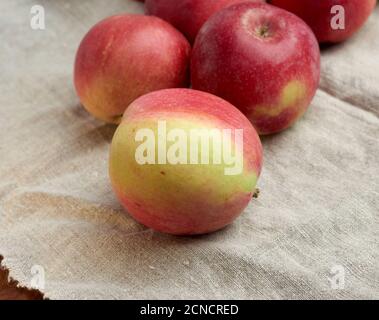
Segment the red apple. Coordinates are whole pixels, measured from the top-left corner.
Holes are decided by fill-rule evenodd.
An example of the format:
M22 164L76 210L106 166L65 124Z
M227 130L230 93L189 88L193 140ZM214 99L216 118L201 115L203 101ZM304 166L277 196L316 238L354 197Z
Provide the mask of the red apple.
M319 42L324 42L335 43L343 41L350 37L361 28L373 10L376 4L376 0L271 0L272 4L294 13L300 17L312 28ZM337 27L333 22L333 18L337 20L341 17L344 17L344 26L341 20L335 21L339 26ZM342 6L343 10L341 10L338 6Z
M267 4L241 3L222 10L210 18L200 31L194 45L191 68L193 88L209 92L226 99L241 110L250 120L260 134L269 134L281 131L291 126L307 109L317 89L320 78L320 51L316 38L308 26L298 17L282 9Z
M110 156L110 175L114 191L123 205L136 220L157 231L181 235L201 234L215 231L232 222L243 210L252 198L262 165L262 147L259 137L251 124L242 113L228 102L207 93L188 89L168 89L150 93L136 100L128 107L112 141ZM240 160L231 162L232 158Z
M234 4L248 1L246 0L145 0L145 12L150 15L155 15L169 22L184 34L191 43L193 43L199 30L209 17L221 9ZM265 2L265 0L249 0L253 2Z
M77 93L82 103L87 110L98 118L108 122L118 123L127 106L138 97L149 92L165 88L184 87L188 85L188 68L191 47L183 35L168 23L158 18L139 15L118 15L106 19L94 26L83 39L78 50L75 63L74 80Z

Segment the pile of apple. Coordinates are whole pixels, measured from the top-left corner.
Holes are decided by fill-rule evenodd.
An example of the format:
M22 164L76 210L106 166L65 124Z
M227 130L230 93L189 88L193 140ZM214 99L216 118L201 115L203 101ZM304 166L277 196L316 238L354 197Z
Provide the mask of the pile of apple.
M119 124L112 142L110 158L110 177L115 192L122 204L135 219L149 227L162 232L184 235L208 233L222 228L232 222L245 208L253 196L262 165L262 148L259 136L281 132L290 127L305 113L317 90L320 78L320 42L340 42L353 35L365 22L376 4L376 0L272 0L270 5L260 0L145 0L146 15L119 15L110 17L96 24L84 37L77 52L74 75L76 91L84 107L97 118L107 122ZM157 124L163 120L168 128L188 131L194 128L243 129L243 141L236 150L243 153L243 171L237 175L225 175L224 170L228 163L181 165L161 161L157 145L157 163L140 165L135 156L139 141L136 132L147 128L158 134ZM335 4L343 7L345 20L344 30L331 28L332 8ZM236 143L232 138L230 144Z

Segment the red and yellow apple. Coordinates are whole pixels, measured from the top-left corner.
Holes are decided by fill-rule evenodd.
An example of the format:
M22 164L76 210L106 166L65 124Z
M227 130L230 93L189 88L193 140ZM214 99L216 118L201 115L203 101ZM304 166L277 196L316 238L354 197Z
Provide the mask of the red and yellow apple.
M324 42L335 43L343 41L350 37L361 28L372 12L376 4L376 0L271 0L272 4L292 12L300 17L311 27L319 42L324 43ZM333 19L336 19L335 24L333 24Z
M191 43L193 43L199 30L208 19L208 18L221 9L234 4L248 1L246 0L145 0L145 12L150 15L155 15L169 22L184 34ZM263 2L266 0L249 0L255 2Z
M310 28L299 18L293 14L282 9L266 4L258 4L246 2L229 7L220 11L211 17L201 29L194 45L191 66L192 88L212 93L228 101L241 110L253 124L259 134L272 134L283 130L291 126L304 114L314 96L320 80L320 50L316 39Z
M248 119L236 108L222 99L204 92L187 89L168 89L147 94L134 101L127 109L112 141L109 172L113 188L120 201L127 210L137 221L157 231L179 235L188 235L208 233L220 229L229 224L242 212L252 198L262 165L262 146L258 135Z
M190 55L190 45L183 35L168 23L158 18L139 15L126 15L111 16L94 26L86 35L81 43L76 56L74 75L75 88L80 99L85 108L96 117L107 122L115 123L119 122L127 106L135 99L149 92L166 88L184 87L188 85L188 71Z

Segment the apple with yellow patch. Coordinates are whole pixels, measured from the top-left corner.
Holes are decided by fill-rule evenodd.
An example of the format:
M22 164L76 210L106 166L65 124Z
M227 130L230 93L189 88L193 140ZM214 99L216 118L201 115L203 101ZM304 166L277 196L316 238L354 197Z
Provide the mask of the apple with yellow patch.
M113 188L120 201L130 214L139 222L157 231L179 235L190 235L208 233L222 228L231 223L243 210L252 198L262 165L262 147L258 134L249 121L238 109L222 99L207 93L188 89L168 89L147 94L134 101L127 109L112 141L109 172Z
M259 4L246 2L226 8L212 16L201 29L194 45L191 66L191 74L193 88L211 93L221 97L230 102L242 111L252 123L261 135L279 132L293 125L306 111L314 96L320 81L320 51L318 43L312 31L300 18L282 9L266 4Z
M82 103L87 110L96 117L104 121L112 123L119 123L126 108L133 100L149 92L162 89L188 86L189 78L188 71L190 56L190 45L183 35L168 23L158 18L139 15L122 14L107 18L97 24L86 34L79 47L76 57L74 75L75 88Z

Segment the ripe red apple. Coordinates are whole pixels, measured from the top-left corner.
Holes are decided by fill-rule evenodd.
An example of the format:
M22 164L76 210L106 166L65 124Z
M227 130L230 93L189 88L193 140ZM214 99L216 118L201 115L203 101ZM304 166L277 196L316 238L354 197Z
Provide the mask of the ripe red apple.
M145 0L145 12L150 15L155 15L169 22L184 34L191 43L193 43L200 29L210 16L221 9L234 4L248 1L246 0ZM265 2L265 0L249 0L253 2Z
M373 10L376 4L376 0L271 0L272 4L292 12L300 17L312 28L319 42L324 42L335 43L343 41L350 37L361 28ZM336 27L333 23L333 18L336 19L335 23L340 24L342 20L336 21L344 16L344 25L340 25L341 29ZM339 7L335 6L342 6L343 10Z
M190 45L183 35L168 23L156 17L149 17L141 15L117 15L106 19L95 25L86 35L81 43L76 56L74 75L74 80L77 93L82 103L87 110L98 118L108 122L118 123L127 106L138 97L149 92L161 89L187 86L189 81L188 71L190 55Z
M225 99L240 109L253 124L260 134L269 134L281 131L291 126L307 109L317 89L320 78L320 51L316 38L308 26L298 17L282 9L266 4L242 3L224 9L212 16L202 28L194 44L191 68L193 88L212 93Z
M181 235L200 234L215 231L232 222L243 210L252 198L262 165L262 147L259 137L251 124L239 110L222 99L204 92L187 89L167 89L147 94L134 101L127 109L112 141L110 157L110 175L114 191L123 205L134 218L141 223L158 231Z

